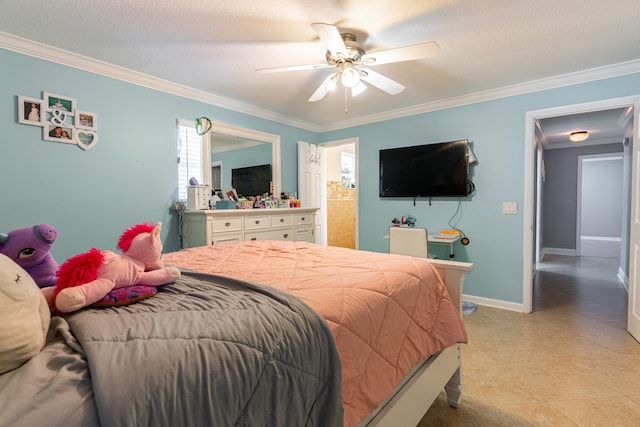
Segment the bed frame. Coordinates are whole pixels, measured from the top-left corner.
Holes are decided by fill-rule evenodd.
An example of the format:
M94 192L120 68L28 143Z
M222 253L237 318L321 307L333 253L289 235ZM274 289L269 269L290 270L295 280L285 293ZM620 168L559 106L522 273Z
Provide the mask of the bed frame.
M359 427L370 426L384 427L411 426L416 426L444 388L450 406L457 408L461 400L462 382L460 344L456 344L432 356L421 365L415 369L389 399L382 404L371 416L361 423ZM444 282L454 303L461 310L463 282L465 274L473 269L473 263L432 259L424 259L436 267Z

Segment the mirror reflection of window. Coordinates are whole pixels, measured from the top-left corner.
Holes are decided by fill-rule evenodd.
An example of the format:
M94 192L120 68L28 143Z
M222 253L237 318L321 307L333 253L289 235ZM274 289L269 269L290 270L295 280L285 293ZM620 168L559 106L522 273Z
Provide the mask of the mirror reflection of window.
M355 172L355 155L350 153L342 152L341 155L341 177L342 187L347 188L355 188L356 183Z
M223 188L222 185L222 162L212 162L211 175L212 187L215 189L219 190Z

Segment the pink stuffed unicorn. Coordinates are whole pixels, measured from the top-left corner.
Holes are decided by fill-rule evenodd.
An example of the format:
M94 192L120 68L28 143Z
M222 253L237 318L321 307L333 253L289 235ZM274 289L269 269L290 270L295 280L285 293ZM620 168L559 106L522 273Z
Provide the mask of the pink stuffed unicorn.
M74 311L97 302L114 289L140 285L158 286L172 282L180 277L180 271L174 267L165 267L161 257L163 247L160 239L161 223L154 224L146 223L132 226L123 233L118 242L118 249L122 250L122 256L107 250L101 251L95 247L85 253L74 256L61 265L57 273L58 277L54 294L55 308L62 313Z

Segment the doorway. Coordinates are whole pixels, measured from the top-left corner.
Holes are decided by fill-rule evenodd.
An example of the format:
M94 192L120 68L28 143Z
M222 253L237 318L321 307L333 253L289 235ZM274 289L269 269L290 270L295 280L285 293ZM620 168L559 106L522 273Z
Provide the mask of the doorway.
M320 208L316 214L316 243L324 245L337 246L358 249L358 184L359 174L358 137L312 144L300 141L298 145L298 195L302 202L303 206L311 206Z
M616 259L620 260L621 250L621 235L623 215L622 211L623 201L622 191L610 191L615 188L623 189L623 152L618 153L608 153L578 156L578 170L576 256Z
M635 309L640 307L637 301L640 293L636 285L636 270L639 260L636 253L631 254L631 248L638 249L638 222L633 220L637 215L635 207L638 197L638 190L635 186L639 171L633 158L637 157L640 149L637 131L637 116L640 109L640 96L625 97L530 112L526 113L525 148L525 172L524 177L525 185L523 217L524 234L523 245L523 312L532 312L533 290L533 280L536 274L535 263L539 260L538 243L539 227L541 218L538 191L539 176L545 173L544 154L539 145L539 137L537 125L540 119L620 108L625 109L625 114L620 123L625 132L625 136L621 141L624 146L625 172L622 193L627 195L623 209L623 225L620 270L618 276L622 283L624 278L628 284L629 299L628 308L629 313L627 330L637 339L640 334L640 310ZM621 278L620 271L626 276Z
M326 202L327 212L326 217L327 245L347 248L356 249L356 225L357 191L358 184L355 157L355 143L349 143L325 147L326 160L325 164L326 172Z

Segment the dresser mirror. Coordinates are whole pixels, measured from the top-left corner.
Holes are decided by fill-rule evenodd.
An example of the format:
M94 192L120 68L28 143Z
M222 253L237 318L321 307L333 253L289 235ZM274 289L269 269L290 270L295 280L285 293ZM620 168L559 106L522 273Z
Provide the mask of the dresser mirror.
M211 122L211 129L202 137L203 147L203 175L204 183L208 184L217 189L226 188L231 188L231 175L233 169L246 168L252 169L265 167L270 165L274 194L279 195L281 191L280 146L280 135L272 134L216 122ZM219 172L219 177L213 177Z

